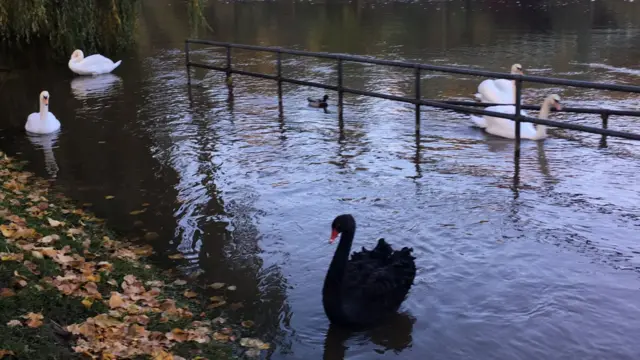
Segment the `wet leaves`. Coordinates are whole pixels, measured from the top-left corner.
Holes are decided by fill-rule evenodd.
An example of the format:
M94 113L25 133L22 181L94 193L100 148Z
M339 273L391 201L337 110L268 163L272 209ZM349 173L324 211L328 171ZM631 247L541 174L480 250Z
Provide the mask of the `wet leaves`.
M6 356L12 356L16 354L12 351L1 349L0 350L0 359L4 358Z
M153 253L151 245L138 246L113 240L102 231L96 231L103 220L70 205L62 196L53 196L58 202L49 202L46 185L34 185L31 175L0 166L0 228L3 244L0 254L0 266L11 266L0 291L0 299L18 297L9 301L21 301L21 296L50 296L52 291L74 299L72 313L81 314L89 308L96 315L90 318L76 317L74 323L65 328L73 335L71 344L75 352L94 359L106 359L148 357L156 359L184 359L171 353L173 347L180 343L207 344L212 342L227 343L237 341L240 330L235 334L231 327L220 328L228 321L221 317L208 320L194 291L177 287L187 285L187 281L180 279L167 283L150 274L151 265L140 263L140 259ZM55 321L47 321L50 309L30 308L28 302L22 311L9 316L14 318L5 324L9 327L25 327L21 331L40 336L37 329L56 325ZM257 339L243 338L240 345L248 349L245 354L257 354L269 346ZM226 304L226 300L220 296L210 298L209 308L217 308ZM209 285L211 289L233 291L237 288L220 282ZM157 240L160 236L154 232L147 232L143 238L147 241ZM139 215L146 211L150 204L144 203L141 210L133 210L130 215ZM171 297L176 291L183 296L180 305ZM194 314L183 303L198 311L200 321L194 321ZM254 328L254 323L248 320L240 324L245 328ZM0 357L12 355L9 351L0 350ZM0 152L0 165L6 165L6 159ZM184 256L180 253L169 256L173 259L180 259ZM242 304L237 302L230 307L237 310ZM104 199L114 199L111 194ZM20 216L11 212L19 210ZM155 331L160 325L163 331ZM1 207L6 204L11 210Z

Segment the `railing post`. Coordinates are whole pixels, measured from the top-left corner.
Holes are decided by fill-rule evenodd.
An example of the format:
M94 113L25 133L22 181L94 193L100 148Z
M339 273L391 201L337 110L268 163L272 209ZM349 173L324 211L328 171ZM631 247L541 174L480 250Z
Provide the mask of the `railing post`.
M226 82L228 89L228 100L231 101L233 100L233 91L232 70L231 49L231 45L227 45L226 48Z
M226 47L226 81L227 85L231 86L232 84L232 71L231 52L231 48L228 44Z
M337 59L338 61L338 96L338 116L341 121L343 118L343 94L344 96L343 88L343 61L342 59L339 55Z
M284 114L283 113L283 104L282 83L282 53L279 48L277 54L277 74L278 96L278 106L280 115Z
M520 153L521 131L520 127L521 121L520 122L521 112L521 103L522 81L521 79L517 79L516 82L515 115L515 133L514 156L514 178L513 176L514 195L517 199L518 195L519 180L520 164Z
M189 86L191 84L190 69L190 50L189 41L187 40L185 40L185 61L187 72L187 82Z
M516 79L516 87L515 110L515 142L516 154L519 159L520 151L521 131L520 127L521 123L520 116L521 118L521 101L522 83L522 79Z
M601 114L602 124L602 128L604 129L608 129L608 120L609 114L605 112ZM601 137L600 144L600 148L606 148L607 146L607 137L606 135L602 135Z
M421 70L419 66L416 66L414 71L415 73L415 97L416 101L420 101L421 99ZM419 103L415 103L415 122L416 130L420 128L421 109Z

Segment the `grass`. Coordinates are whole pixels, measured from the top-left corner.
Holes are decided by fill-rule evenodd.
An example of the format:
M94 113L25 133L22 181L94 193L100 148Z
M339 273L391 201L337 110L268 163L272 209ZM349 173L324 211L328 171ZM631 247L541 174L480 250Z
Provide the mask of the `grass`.
M144 260L151 254L151 247L135 245L124 241L115 241L116 237L101 221L86 211L75 209L71 201L58 194L51 194L47 182L22 171L22 165L0 153L0 232L0 358L39 359L127 358L182 359L229 359L239 356L257 356L269 345L255 339L245 337L252 329L228 324L224 316L225 307L219 298L208 300L205 295L191 289L187 281L173 277Z

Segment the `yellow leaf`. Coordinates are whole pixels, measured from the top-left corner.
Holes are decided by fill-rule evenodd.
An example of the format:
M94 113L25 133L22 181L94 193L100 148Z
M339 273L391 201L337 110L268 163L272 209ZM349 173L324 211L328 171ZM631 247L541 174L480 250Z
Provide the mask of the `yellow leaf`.
M172 354L168 353L161 349L157 349L159 350L154 350L152 354L152 359L155 360L174 360L174 358Z
M130 212L131 215L138 215L143 213L146 212L147 208L145 208L141 210L135 210Z
M178 279L173 282L174 285L181 286L186 284L187 282L184 280Z
M57 240L59 240L60 237L57 235L48 235L38 240L38 243L47 244L49 244Z
M88 298L86 298L82 300L82 304L88 309L91 308L92 304L93 304L93 300Z
M197 293L196 293L192 291L188 290L186 291L185 291L183 295L188 298L193 298L197 296Z
M5 261L21 261L24 259L24 255L21 253L0 253L0 260Z
M114 198L115 197L111 195L107 195L106 197L105 195L105 199L109 200Z
M169 259L183 259L184 257L185 256L181 253L177 253L179 254L176 254L168 256Z
M234 291L238 288L237 287L233 285L226 288L230 291Z
M44 257L44 256L41 252L34 250L32 251L31 252L31 256L38 259L43 259Z
M225 286L225 284L224 283L216 282L218 283L214 283L207 286L210 288L215 289L219 289Z
M64 225L64 223L60 221L55 220L50 218L47 218L48 222L49 222L50 226L54 227L58 227L59 226Z

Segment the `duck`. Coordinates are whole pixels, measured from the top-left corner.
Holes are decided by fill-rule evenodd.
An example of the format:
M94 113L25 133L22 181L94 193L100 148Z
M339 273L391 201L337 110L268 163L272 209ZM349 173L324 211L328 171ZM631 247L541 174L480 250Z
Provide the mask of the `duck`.
M374 326L388 319L397 312L400 306L404 301L414 281L416 273L415 258L412 254L413 249L405 246L400 250L394 250L383 238L379 239L375 248L368 250L363 247L360 252L354 252L349 260L349 255L355 234L356 226L355 218L350 214L338 215L333 221L330 241L331 245L340 234L340 240L334 254L325 278L322 293L322 300L324 311L331 324L341 327L353 329L361 329Z
M38 113L31 113L28 117L25 126L25 130L30 133L37 134L47 134L55 132L60 129L61 125L59 121L54 114L49 111L49 104L50 96L47 90L40 92L39 99L40 104Z
M70 70L79 75L97 75L109 73L116 69L121 64L122 60L117 61L115 63L110 59L98 54L91 55L85 58L82 50L77 49L72 54L68 64Z
M329 97L328 95L324 95L323 98L319 99L314 99L310 97L307 99L309 103L310 106L320 108L325 108L328 106L327 101Z
M475 116L471 116L473 124L477 127L483 128L487 133L498 136L511 139L515 139L515 121L508 119L484 115L483 117ZM520 134L522 139L539 140L544 140L547 136L547 127L544 125L533 126L535 124L520 122ZM546 120L550 114L551 106L558 110L562 110L561 100L559 95L555 94L551 94L545 98L541 106L538 118ZM515 114L515 105L500 105L486 108L485 110L507 114ZM521 115L528 116L527 111L521 110Z
M499 79L494 80L488 79L481 82L478 87L478 92L474 95L477 101L487 103L515 104L516 89L515 80ZM511 66L510 73L524 75L522 64L516 63Z

